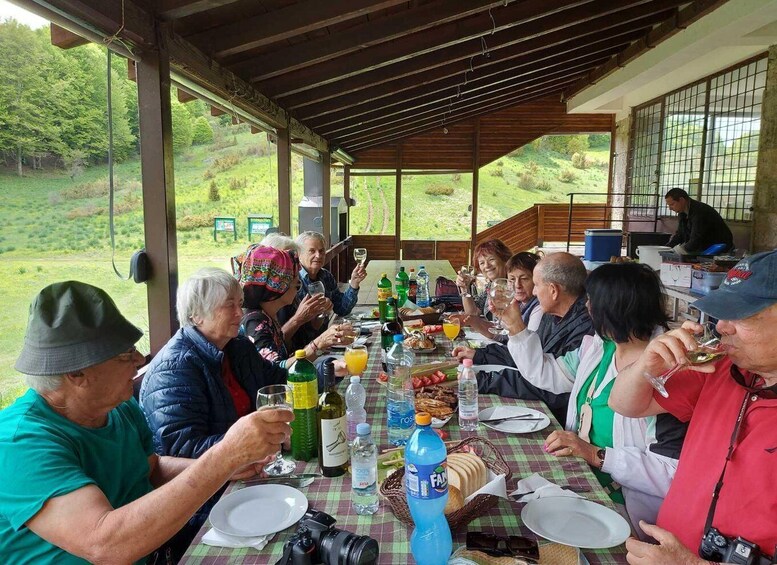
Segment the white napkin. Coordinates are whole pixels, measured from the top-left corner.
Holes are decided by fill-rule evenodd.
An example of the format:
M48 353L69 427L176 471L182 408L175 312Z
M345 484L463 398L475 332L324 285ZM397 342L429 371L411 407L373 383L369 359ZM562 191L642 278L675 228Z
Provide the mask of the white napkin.
M518 502L527 502L537 499L547 497L571 497L584 498L578 494L567 489L563 489L554 483L547 480L538 474L535 473L517 482L516 490L510 493L510 496L515 498ZM533 493L522 496L521 493L529 493Z
M233 548L246 548L250 547L259 550L263 549L272 538L274 534L252 537L232 536L216 531L213 527L203 535L201 542L207 545L220 547Z
M469 340L478 341L484 344L497 343L496 341L488 338L484 336L480 333L469 329L465 329L465 339Z
M477 491L468 496L465 500L465 504L472 500L475 497L480 494L489 494L505 498L507 498L505 475L503 474L496 475L493 471L488 470L489 476L489 481Z

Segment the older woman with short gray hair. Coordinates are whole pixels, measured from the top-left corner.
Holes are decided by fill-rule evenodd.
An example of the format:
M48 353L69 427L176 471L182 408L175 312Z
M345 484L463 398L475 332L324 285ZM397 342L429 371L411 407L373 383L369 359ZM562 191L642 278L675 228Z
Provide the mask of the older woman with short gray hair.
M256 393L261 386L286 382L287 372L261 358L250 340L238 335L242 316L243 292L237 280L223 269L203 268L195 273L179 287L177 298L178 317L181 327L149 364L140 392L140 401L153 434L155 451L160 454L195 458L222 439L227 430L238 418L255 410Z

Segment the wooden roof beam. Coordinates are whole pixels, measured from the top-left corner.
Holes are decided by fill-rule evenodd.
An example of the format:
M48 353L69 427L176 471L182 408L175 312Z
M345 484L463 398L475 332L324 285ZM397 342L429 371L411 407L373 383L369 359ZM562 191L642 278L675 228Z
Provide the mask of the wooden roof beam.
M393 124L411 122L431 113L438 112L447 108L451 111L455 108L473 105L497 96L514 93L517 89L524 90L552 82L557 82L573 75L582 75L593 65L598 61L606 60L606 56L592 59L571 68L566 68L552 72L543 72L541 76L530 78L521 76L502 83L498 86L485 85L462 94L459 99L454 96L430 101L419 107L406 108L382 118L375 118L369 126L363 123L352 127L336 135L330 137L342 145L355 137L371 135L371 131L384 130Z
M499 45L490 50L490 57L477 56L473 63L474 72L472 76L482 76L482 72L491 72L494 67L509 61L518 61L529 56L538 57L546 56L547 50L556 48L560 50L575 48L581 45L594 45L603 42L620 40L624 44L634 40L641 35L643 29L657 23L656 16L648 16L638 22L642 29L634 30L634 23L628 23L601 31L590 22L552 33L523 42L509 42L504 48ZM308 120L396 94L414 88L419 82L403 77L363 88L353 86L351 80L344 84L337 83L318 89L284 98L284 106L290 110L295 110L301 119ZM470 59L463 59L419 73L420 83L425 85L453 77L462 77L465 72L470 73Z
M646 5L649 13L666 10L665 3L676 5L681 0L623 0L619 3L605 3L595 2L582 5L572 0L528 0L492 12L496 23L496 34L483 33L492 29L491 19L485 14L488 26L481 16L471 17L456 23L444 25L427 32L413 34L398 41L378 45L304 70L286 74L271 80L258 83L258 88L271 97L282 97L335 82L349 80L356 76L406 60L411 68L414 64L413 59L439 50L437 66L451 61L454 47L462 43L468 43L468 54L460 58L467 58L483 52L481 38L491 39L491 44L498 43L503 32L511 28L522 28L524 41L555 30L565 28L634 6Z
M57 25L53 23L50 23L50 40L52 45L64 49L69 49L90 43L89 40L79 35Z
M251 82L258 82L258 88L272 97L289 95L332 82L348 79L354 76L423 54L475 39L480 43L480 37L490 35L493 29L496 33L522 24L526 24L560 12L570 12L572 7L586 8L590 13L591 0L527 0L490 11L494 19L486 13L438 26L432 29L404 36L401 41L394 41L372 46L352 53L345 57L338 57L309 68L285 74L267 81L255 81L250 77Z
M569 67L574 61L597 59L608 56L622 49L624 42L616 39L603 42L598 48L590 49L586 46L567 51L556 50L545 57L538 58L532 54L488 68L494 72L487 75L476 75L464 85L461 75L429 85L422 85L390 97L339 112L326 115L309 123L324 135L335 135L346 129L352 128L357 121L360 126L373 120L390 114L389 108L400 110L418 99L439 100L448 99L452 96L460 96L481 88L489 88L505 81L562 67Z
M560 92L564 82L542 89L537 90L529 94L523 93L511 98L506 98L496 101L491 104L448 116L443 124L441 116L436 116L418 123L412 127L393 134L388 134L357 143L348 145L348 150L353 153L357 153L355 157L358 163L358 152L368 148L390 144L409 137L419 135L438 128L449 127L473 117L492 113L505 108L513 107L517 105ZM550 122L549 126L541 128L543 132L551 130L558 125Z
M219 7L226 6L239 0L156 0L157 3L156 12L159 17L164 20L173 20L186 17Z
M215 57L223 57L238 54L251 49L278 42L332 25L370 14L406 2L406 0L329 0L325 2L318 0L305 0L273 11L237 21L188 36L187 39Z
M230 66L237 73L257 81L265 80L352 53L356 51L473 15L486 10L504 5L504 0L439 0L359 25L323 38L311 40L258 56Z

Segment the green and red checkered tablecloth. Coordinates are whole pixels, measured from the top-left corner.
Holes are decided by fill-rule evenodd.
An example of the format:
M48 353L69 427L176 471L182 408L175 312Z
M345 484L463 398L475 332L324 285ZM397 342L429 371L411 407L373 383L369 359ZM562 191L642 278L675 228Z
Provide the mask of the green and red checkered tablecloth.
M585 497L609 507L615 508L586 463L577 459L552 457L542 450L544 438L554 429L561 428L542 402L506 399L487 394L479 399L481 408L499 404L525 406L546 412L551 418L551 426L541 431L520 435L505 434L481 426L478 435L486 438L498 448L510 466L513 477L507 484L508 492L514 489L516 481L536 472L552 482L580 487ZM393 515L387 503L383 500L378 511L374 516L358 516L351 507L350 475L341 477L317 479L312 485L303 489L311 507L336 517L338 528L373 537L380 545L379 564L412 563L409 544L410 530ZM273 564L281 557L283 546L297 525L278 533L262 551L214 547L200 543L200 539L210 526L206 523L194 540L181 562L187 565L204 564ZM366 410L374 439L381 449L387 447L385 388L376 380L380 367L379 337L371 337L369 365L362 380L367 391ZM472 530L537 538L521 521L520 514L523 504L501 499L486 515L471 522L467 528ZM625 564L626 548L622 545L604 550L584 550L590 564ZM417 358L419 364L442 359L446 338L438 338L440 355L426 354ZM464 438L454 418L445 428L454 440ZM318 462L314 460L307 463L298 463L297 472L318 472ZM465 543L466 529L454 532L454 550ZM227 493L243 487L239 481L228 487ZM347 385L346 379L340 386L343 394Z

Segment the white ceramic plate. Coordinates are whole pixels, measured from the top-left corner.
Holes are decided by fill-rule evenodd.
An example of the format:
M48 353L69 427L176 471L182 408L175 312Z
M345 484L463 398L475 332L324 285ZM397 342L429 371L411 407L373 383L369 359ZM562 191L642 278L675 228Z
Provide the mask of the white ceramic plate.
M558 543L589 549L600 549L614 547L623 543L631 535L631 529L627 521L618 513L602 505L583 498L563 497L545 497L529 501L521 512L521 519L530 530L539 536Z
M506 433L514 433L519 434L532 433L543 429L550 425L550 418L542 412L525 407L517 406L495 406L481 410L478 416L482 424L494 430ZM521 415L525 415L532 418L543 418L540 420L533 420L523 421L519 419L511 420L496 424L487 423L482 421L487 419L508 417Z
M209 518L212 526L219 532L234 536L251 537L271 534L285 529L300 520L308 508L308 501L304 494L295 488L283 485L256 485L239 490L221 498L212 509Z

